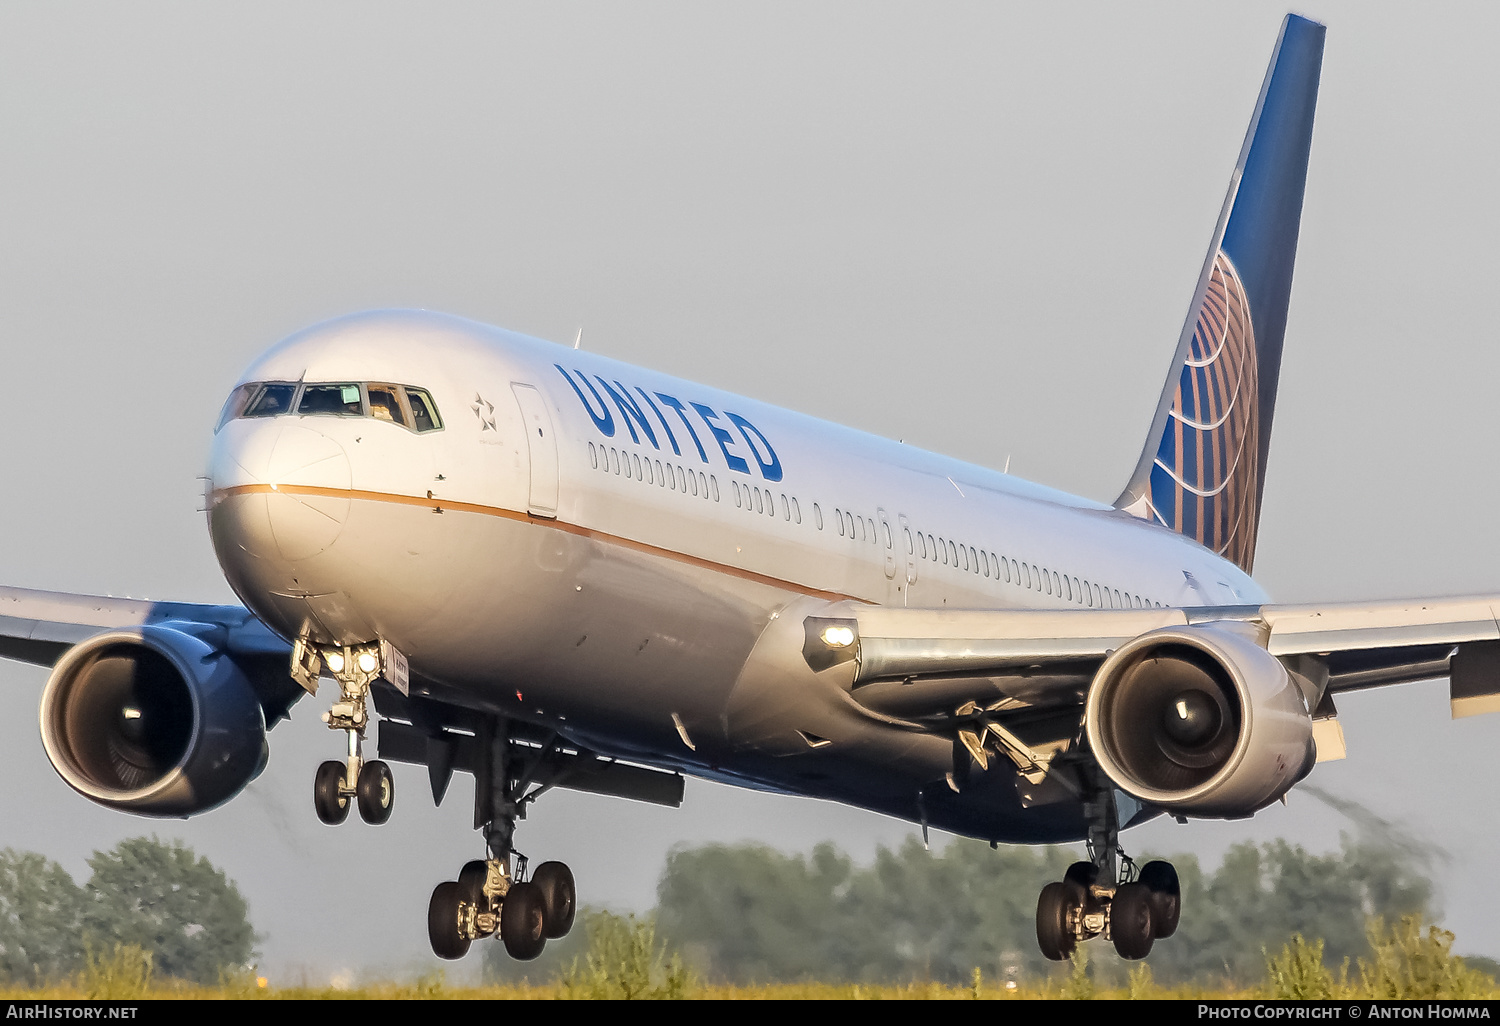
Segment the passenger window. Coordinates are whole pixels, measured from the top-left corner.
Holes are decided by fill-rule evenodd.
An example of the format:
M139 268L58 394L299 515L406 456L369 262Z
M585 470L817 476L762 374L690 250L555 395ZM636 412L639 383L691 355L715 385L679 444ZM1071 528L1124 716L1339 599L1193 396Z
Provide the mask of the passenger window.
M975 548L971 546L968 551L971 559L972 572L978 574L980 571L979 562L979 558Z
M800 511L800 504L798 499L794 496L791 501L794 518L794 522L800 525L802 522L802 517Z
M639 480L643 480L639 456L635 454L632 454L632 461L635 472L635 477Z
M305 385L297 410L299 415L363 416L363 407L358 384Z
M786 494L782 493L781 498L783 519L791 521L791 507Z
M913 536L909 528L903 528L908 551L908 554L915 555L915 548Z
M418 433L441 428L441 420L427 391L406 386L405 391L412 412L415 429Z
M290 411L294 395L298 386L294 384L267 384L264 389L249 406L244 413L244 417L268 417L280 415Z
M716 503L720 501L719 487L715 476L711 475L710 474L709 479L712 495L712 500Z
M823 521L820 504L815 502L813 505L815 528L820 531L823 530Z
M955 543L950 539L947 544L948 551L950 558L950 564L956 568L958 565L958 558Z
M854 517L852 513L845 511L844 516L845 521L848 531L848 536L852 541L855 537Z
M682 466L676 466L676 473L677 490L686 494L687 486Z
M754 493L756 505L756 511L759 513L765 513L764 500L764 496L761 490L757 486Z
M841 538L845 535L844 523L841 510L835 507L834 514L834 519L838 527L838 531Z
M1041 571L1042 580L1045 587L1045 592L1049 595L1053 594L1052 582L1054 577L1044 568Z
M591 468L596 469L598 468L598 460L596 448L594 442L588 442L588 449L590 457Z
M366 387L371 417L375 419L398 424L404 427L409 426L395 387L384 384L370 384Z
M644 465L646 483L651 484L655 483L651 459L649 457L643 461Z
M774 497L768 490L764 492L765 504L765 512L772 517L776 516Z

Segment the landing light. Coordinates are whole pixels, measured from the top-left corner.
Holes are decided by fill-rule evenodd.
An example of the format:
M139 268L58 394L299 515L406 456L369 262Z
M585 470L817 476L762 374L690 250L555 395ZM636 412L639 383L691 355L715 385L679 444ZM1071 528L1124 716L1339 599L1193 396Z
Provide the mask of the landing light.
M377 660L374 654L369 652L363 652L357 656L357 664L360 670L365 673L369 673L374 671L378 664Z
M836 648L843 648L853 644L855 638L854 631L846 626L829 626L823 633L822 638L829 647Z
M329 653L325 658L326 663L329 670L334 673L340 673L344 668L345 662L342 653Z

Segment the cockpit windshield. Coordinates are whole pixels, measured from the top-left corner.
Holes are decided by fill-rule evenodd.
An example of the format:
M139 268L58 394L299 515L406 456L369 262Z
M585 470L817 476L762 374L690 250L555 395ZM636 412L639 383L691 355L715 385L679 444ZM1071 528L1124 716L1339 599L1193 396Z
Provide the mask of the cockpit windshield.
M238 387L226 402L216 430L232 419L274 417L294 412L300 416L368 417L392 423L418 433L442 429L442 424L429 393L423 389L392 383L253 382Z

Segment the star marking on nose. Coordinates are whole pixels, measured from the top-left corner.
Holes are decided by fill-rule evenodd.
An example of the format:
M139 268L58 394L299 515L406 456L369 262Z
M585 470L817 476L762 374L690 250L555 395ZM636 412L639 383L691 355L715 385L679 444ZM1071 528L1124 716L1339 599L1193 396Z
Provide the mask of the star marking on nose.
M476 392L475 399L470 408L474 412L482 431L497 431L493 404L486 401L481 395Z

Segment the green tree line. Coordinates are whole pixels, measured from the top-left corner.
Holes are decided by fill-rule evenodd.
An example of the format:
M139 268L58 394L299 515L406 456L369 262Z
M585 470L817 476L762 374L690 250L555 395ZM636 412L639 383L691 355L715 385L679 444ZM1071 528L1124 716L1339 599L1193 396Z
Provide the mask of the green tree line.
M670 855L659 882L657 905L651 915L660 937L704 978L730 983L935 981L955 985L969 981L977 967L990 979L1033 979L1058 971L1037 950L1034 921L1037 896L1044 884L1059 879L1078 853L1063 848L997 847L961 839L933 851L911 838L899 848L879 850L872 864L859 865L832 844L820 844L810 855L786 854L763 845L715 845L678 849ZM1194 856L1173 856L1182 884L1184 914L1175 937L1157 942L1147 962L1155 979L1164 983L1211 979L1246 986L1265 977L1267 955L1280 950L1293 935L1320 939L1319 959L1331 967L1373 955L1367 927L1373 919L1433 921L1436 911L1430 875L1432 853L1394 836L1344 837L1340 851L1319 854L1281 840L1232 846L1217 867L1205 869ZM1092 975L1111 985L1125 981L1130 965L1120 961L1106 942L1086 945ZM1469 961L1491 973L1498 967L1489 958Z
M143 837L124 840L110 851L96 851L88 861L91 877L80 887L59 864L33 852L0 849L0 981L32 987L73 977L90 964L125 951L137 951L147 958L151 975L207 985L217 983L224 972L246 969L253 962L255 937L244 898L223 872L182 844Z

